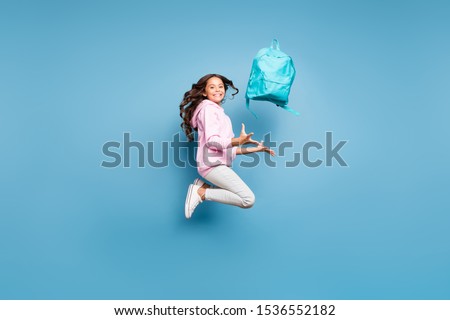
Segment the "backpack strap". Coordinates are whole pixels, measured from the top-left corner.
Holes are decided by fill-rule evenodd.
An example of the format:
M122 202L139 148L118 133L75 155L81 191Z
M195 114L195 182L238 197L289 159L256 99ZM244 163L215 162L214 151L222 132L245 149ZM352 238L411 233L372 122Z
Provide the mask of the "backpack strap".
M249 109L247 110L251 112L256 119L258 119L258 117L255 112L251 111L249 106L250 100L247 96L246 99L246 108Z
M273 39L272 42L271 47L276 50L280 50L279 43L277 39Z
M292 109L286 105L276 105L292 113L297 116L301 115L300 114L300 113L295 110Z

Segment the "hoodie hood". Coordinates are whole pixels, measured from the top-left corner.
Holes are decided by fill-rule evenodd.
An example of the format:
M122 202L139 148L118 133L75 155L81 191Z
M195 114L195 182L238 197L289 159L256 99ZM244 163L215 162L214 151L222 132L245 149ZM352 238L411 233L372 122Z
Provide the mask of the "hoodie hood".
M191 121L191 125L193 128L197 128L198 126L198 116L200 112L205 106L210 105L221 110L223 110L222 107L215 103L207 99L204 99L196 108L196 109L193 114Z

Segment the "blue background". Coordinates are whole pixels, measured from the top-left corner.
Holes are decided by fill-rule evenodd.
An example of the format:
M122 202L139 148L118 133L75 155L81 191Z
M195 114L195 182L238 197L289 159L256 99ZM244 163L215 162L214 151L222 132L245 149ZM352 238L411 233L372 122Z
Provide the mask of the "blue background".
M169 1L156 4L151 1L1 1L0 6L0 299L450 299L449 137L450 5L445 1L280 1ZM221 73L233 80L242 92L224 105L237 135L242 121L258 140L269 131L276 142L291 141L295 144L284 157L276 157L277 167L242 168L235 161L235 169L256 193L256 205L249 210L213 203L202 203L190 221L184 219L184 202L188 184L197 176L195 168L178 168L171 162L168 168L138 168L137 149L132 149L131 167L103 168L100 163L112 160L101 153L105 141L123 142L123 132L129 132L133 141L162 143L181 131L178 106L185 91L205 73ZM279 39L282 50L292 56L298 73L290 95L290 105L301 113L300 118L262 101L251 104L260 117L257 121L245 108L244 95L252 60L258 50L269 45L274 36ZM348 139L340 154L350 166L341 168L334 160L333 166L285 168L284 163L308 141L324 143L326 131L333 131L333 144ZM323 150L311 153L312 159L324 157ZM158 147L154 158L159 159L162 150Z

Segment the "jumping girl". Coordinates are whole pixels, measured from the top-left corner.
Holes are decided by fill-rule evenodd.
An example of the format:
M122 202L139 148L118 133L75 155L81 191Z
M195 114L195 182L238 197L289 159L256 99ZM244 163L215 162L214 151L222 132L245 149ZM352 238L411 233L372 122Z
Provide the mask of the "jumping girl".
M274 157L275 153L263 144L252 139L253 133L247 134L243 123L239 137L234 137L231 120L225 113L222 105L225 99L225 95L230 86L236 91L232 96L236 95L240 91L234 86L232 81L219 74L209 74L202 77L197 83L192 85L192 89L186 92L180 106L180 116L183 120L181 125L189 141L193 141L193 130L198 131L198 145L196 158L198 173L215 186L209 184L198 178L189 186L185 203L185 218L190 219L196 207L205 200L214 201L246 208L252 207L255 201L255 196L251 190L231 168L231 163L237 155L265 151ZM254 143L255 147L242 148L238 146Z

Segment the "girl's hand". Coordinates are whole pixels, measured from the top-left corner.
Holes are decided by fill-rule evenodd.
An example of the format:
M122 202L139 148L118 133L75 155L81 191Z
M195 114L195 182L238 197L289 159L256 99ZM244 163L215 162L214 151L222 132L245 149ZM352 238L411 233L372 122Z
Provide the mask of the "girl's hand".
M256 152L266 152L270 154L271 156L275 156L275 151L270 149L269 148L269 147L263 145L263 141L262 141L260 142L259 142L257 147L256 148Z
M257 152L266 152L270 154L271 156L275 156L275 152L268 147L263 145L263 141L259 142L254 141L258 144L257 145L256 147L244 148L237 148L236 154L247 154Z
M252 132L248 134L245 131L245 126L242 122L242 126L239 138L240 143L238 144L242 145L247 144L252 144L259 145L259 143L251 138L252 137L254 133Z

